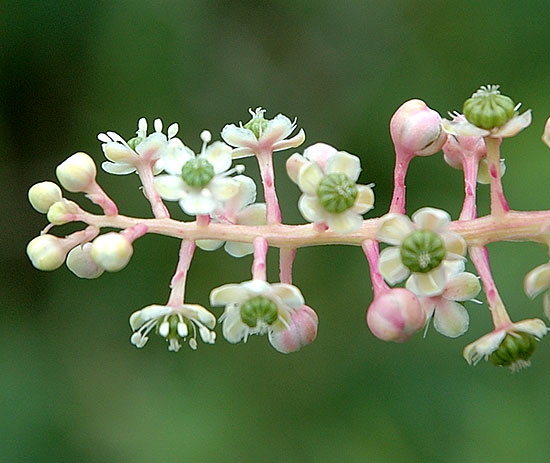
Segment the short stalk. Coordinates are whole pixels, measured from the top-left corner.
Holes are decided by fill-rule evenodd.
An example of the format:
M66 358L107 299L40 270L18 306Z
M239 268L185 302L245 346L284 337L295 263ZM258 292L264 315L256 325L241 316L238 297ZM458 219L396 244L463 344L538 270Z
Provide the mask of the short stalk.
M175 274L173 275L170 286L171 290L168 305L173 307L181 305L184 303L184 299L187 274L195 251L195 242L188 240L182 240L179 253L179 258Z
M257 154L257 158L259 165L260 173L264 190L264 197L266 205L267 219L267 224L281 224L281 213L275 188L273 164L272 160L273 154L270 150Z
M484 139L487 150L487 155L488 167L490 178L490 191L491 213L494 217L499 217L507 213L510 209L503 192L501 177L500 158L500 147L501 139L486 137Z
M392 200L389 211L391 213L396 213L405 214L406 210L405 206L406 202L406 191L405 180L409 164L413 156L406 153L398 152L396 150L396 162L394 170L394 187Z
M266 258L269 247L268 243L266 239L262 237L256 237L253 241L253 250L254 248L252 271L252 279L266 281L267 277L266 270Z
M152 170L152 165L150 161L146 162L140 162L135 165L143 187L143 193L151 205L152 211L155 217L159 219L171 217L170 216L169 212L155 188L153 182L154 177Z

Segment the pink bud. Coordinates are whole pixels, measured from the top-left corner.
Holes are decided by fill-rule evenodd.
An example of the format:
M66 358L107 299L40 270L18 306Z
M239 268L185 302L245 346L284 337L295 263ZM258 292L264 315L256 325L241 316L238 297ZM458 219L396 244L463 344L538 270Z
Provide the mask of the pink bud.
M403 342L407 340L424 326L426 320L426 316L417 297L409 290L402 288L392 288L376 296L367 311L367 323L370 329L375 336L383 340L388 341Z
M401 105L392 117L390 123L390 134L398 152L403 152L412 155L424 156L431 155L439 151L445 142L446 138L446 134L441 127L441 117L437 112L431 109L422 101L417 99L413 99L406 102Z
M317 333L318 321L318 317L315 311L308 306L303 305L293 312L291 317L291 321L289 325L285 330L269 332L269 341L276 350L282 353L289 353L298 351L304 346L311 343L315 340Z

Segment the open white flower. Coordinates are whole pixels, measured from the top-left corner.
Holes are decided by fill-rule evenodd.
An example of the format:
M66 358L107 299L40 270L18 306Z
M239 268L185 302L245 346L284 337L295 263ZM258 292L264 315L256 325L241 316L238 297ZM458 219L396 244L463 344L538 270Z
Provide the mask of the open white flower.
M371 185L360 185L355 183L361 171L359 158L346 152L338 151L329 145L318 143L307 148L303 155L295 154L288 159L287 168L290 178L297 184L303 193L299 200L298 206L301 213L306 220L317 223L325 223L331 230L341 233L347 233L357 230L362 224L362 216L374 206L374 196Z
M174 143L181 144L180 139L174 138L180 128L177 123L170 125L167 130L167 136L162 133L162 122L159 118L154 121L155 132L147 136L147 122L145 118L139 118L138 125L137 136L131 139L127 142L119 135L115 132L110 131L105 133L99 133L98 138L102 143L102 147L104 154L108 161L102 163L102 167L105 171L113 174L122 175L128 174L136 171L136 167L138 163L145 159L154 163L158 160L163 150ZM153 170L156 173L160 172L161 168L154 165Z
M245 167L239 166L230 170L232 159L230 146L218 141L206 146L212 137L208 131L202 131L201 136L203 143L201 152L197 157L189 148L182 146L171 150L169 155L162 159L162 168L168 173L156 176L153 182L157 191L164 200L178 201L183 211L191 215L210 214L224 202L236 195L239 189L239 182L228 176L234 172L242 172Z
M305 134L302 128L298 133L290 138L288 138L296 128L296 120L292 121L287 117L281 114L277 115L274 119L268 120L264 118L265 110L261 108L256 108L256 110L249 109L252 119L243 126L242 122L237 126L234 124L229 124L224 127L221 132L221 136L226 143L234 147L233 153L233 158L240 158L254 155L266 151L274 152L290 148L294 148L302 144L305 139Z
M550 262L536 267L527 274L524 280L524 288L526 295L532 299L544 292L543 299L543 304L544 312L547 318L550 318Z
M467 362L471 365L475 365L482 359L489 359L496 365L509 367L513 372L530 365L529 359L535 350L536 342L547 334L548 329L543 321L539 319L530 319L512 323L488 333L464 348L463 355Z
M133 313L130 318L130 326L134 332L130 342L140 349L147 343L150 331L155 328L158 334L166 339L169 343L168 350L178 352L183 342L189 338L188 344L193 350L197 348L197 330L203 342L210 344L215 342L216 334L213 330L216 323L214 315L200 305L192 304L184 304L176 307L161 305L151 305Z
M427 318L426 331L429 325L429 321L433 318L434 327L439 333L452 338L457 337L465 333L469 326L469 314L460 302L469 301L479 302L473 299L480 293L481 287L477 276L468 272L464 272L464 262L455 260L451 266L450 263L444 264L447 272L447 282L444 290L440 295L420 298L421 305L425 312ZM412 290L408 284L407 289Z
M444 263L452 261L463 261L466 250L466 243L460 235L447 229L451 219L448 213L442 210L431 208L422 208L414 213L411 221L406 215L391 213L382 217L377 232L377 239L393 246L383 249L380 255L379 270L386 281L392 285L400 282L408 278L407 287L418 296L434 296L442 294L447 284L447 272Z
M246 341L249 335L262 335L272 331L280 331L290 326L292 319L292 313L304 304L304 299L299 289L292 285L282 283L270 284L261 280L253 280L237 284L227 284L212 290L210 297L210 301L213 306L225 306L225 311L219 319L223 324L222 330L225 338L232 343L236 343L242 340Z

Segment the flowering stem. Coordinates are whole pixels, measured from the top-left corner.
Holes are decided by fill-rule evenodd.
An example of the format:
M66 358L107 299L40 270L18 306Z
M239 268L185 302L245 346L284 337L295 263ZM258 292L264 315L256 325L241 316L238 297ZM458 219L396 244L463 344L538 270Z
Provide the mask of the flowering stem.
M100 231L97 227L90 225L84 229L73 233L67 236L63 240L63 245L67 251L83 243L88 242L94 239L98 235Z
M153 215L159 219L171 217L160 196L154 187L153 178L152 165L150 161L145 162L139 162L135 165L143 187L143 193L150 203L152 208Z
M464 176L465 194L462 210L460 214L459 220L468 220L475 219L477 215L476 202L476 196L477 180L479 161L477 158L471 157L465 157L462 163Z
M292 284L292 267L294 259L296 255L296 249L284 247L280 249L279 258L280 263L279 264L280 270L279 274L280 282L288 284Z
M411 160L413 156L396 148L396 162L394 170L394 188L392 200L389 210L390 213L398 213L405 214L406 210L405 206L406 200L405 192L406 188L405 183L406 174Z
M172 306L179 306L184 303L184 299L187 274L193 257L196 245L194 241L190 241L184 239L181 244L179 254L179 259L175 273L172 278L170 286L171 290L170 296L167 305Z
M373 288L373 292L375 297L389 289L389 287L384 280L378 269L379 259L379 246L377 241L369 239L364 241L361 245L369 263L370 276Z
M118 209L116 205L112 199L108 196L95 180L88 186L85 192L87 198L94 203L100 206L106 215L113 216L118 214Z
M257 157L264 190L264 197L266 204L267 220L267 224L281 224L281 213L278 200L276 193L274 181L274 175L272 158L273 154L271 150L266 150L259 153Z
M490 178L490 190L491 214L498 217L503 215L510 210L504 195L501 180L500 157L500 139L485 137L484 140L487 150L487 155L488 167Z
M469 254L473 263L476 268L483 285L484 290L495 328L495 330L512 323L502 301L497 288L494 282L489 262L489 258L487 250L484 246L473 246L469 248Z
M269 248L268 242L265 238L258 236L253 241L253 246L254 250L252 270L252 279L266 281L267 277L266 272L266 258L267 252Z

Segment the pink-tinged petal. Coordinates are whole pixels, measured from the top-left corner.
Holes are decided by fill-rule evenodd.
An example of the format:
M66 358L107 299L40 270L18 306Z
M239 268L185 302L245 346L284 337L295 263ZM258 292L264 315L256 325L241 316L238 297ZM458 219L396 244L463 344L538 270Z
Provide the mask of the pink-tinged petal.
M363 218L359 215L348 210L344 212L337 214L327 214L325 222L331 230L337 233L349 233L358 230L361 226L363 222Z
M219 306L231 304L239 304L244 302L250 298L249 292L239 284L227 284L213 289L210 294L210 304L213 306Z
M206 240L198 240L196 241L196 245L201 249L207 251L213 251L219 249L224 243L224 241L220 240L208 240L204 239Z
M190 215L198 215L200 214L207 215L213 212L217 206L217 202L208 189L204 189L200 192L188 192L180 199L179 204L184 212Z
M243 225L266 225L266 204L262 203L257 203L244 207L237 215L237 223Z
M311 222L316 222L325 221L326 215L316 196L302 195L298 202L298 208L303 217L307 220Z
M516 114L514 117L498 128L491 133L491 137L496 138L500 138L511 137L515 135L530 125L532 120L531 110L527 110L521 115Z
M446 231L440 234L440 236L444 242L445 247L447 251L446 259L453 260L462 260L464 255L466 254L467 246L465 241L462 236L454 232Z
M318 324L318 318L316 313L309 307L304 305L297 310L293 311L289 326L282 330L271 330L268 334L269 341L276 350L282 353L296 352L306 345L314 341L316 337Z
M379 265L378 269L387 282L392 285L404 280L410 273L409 269L402 264L400 253L400 248L396 247L388 247L390 248L383 249L380 254Z
M256 137L252 131L243 127L239 127L233 124L228 124L222 129L221 134L222 139L228 144L235 147L243 147L253 149L258 146L258 141Z
M227 171L231 167L232 159L231 148L227 145L219 141L216 141L210 145L201 156L209 162L213 166L215 174L218 174Z
M443 295L447 299L455 301L465 301L473 299L479 294L481 287L478 277L471 273L467 272L463 272L452 276L448 279Z
M170 175L160 175L154 178L154 184L155 188L159 194L163 199L175 201L175 200L179 200L182 196L186 194L185 185L184 181L180 176Z
M433 315L434 311L435 311L436 305L440 298L438 297L422 297L420 298L419 299L420 303L423 310L426 315L426 320L430 320Z
M354 206L350 210L354 212L359 214L363 214L367 212L373 208L374 202L374 194L372 189L370 186L362 185L356 185L358 193Z
M427 297L439 295L444 291L446 284L446 275L444 267L440 266L426 273L413 273L409 278L406 284L406 287L418 296L427 296Z
M418 227L419 229L432 231L436 233L440 232L448 226L451 220L450 215L445 211L438 209L427 207L420 209L413 214L411 218Z
M303 144L305 140L305 133L303 129L299 130L298 134L288 139L286 139L275 142L272 146L273 151L279 151L291 148L295 148Z
M107 172L112 174L119 175L124 175L135 172L136 170L135 166L125 163L114 163L106 161L102 163L102 169Z
M524 290L528 297L533 298L540 294L544 291L550 289L550 264L544 264L537 267L532 270L525 276L524 283Z
M327 160L324 170L325 174L336 173L341 173L347 175L355 183L359 177L361 170L360 159L356 156L350 154L346 152L341 151L336 153Z
M324 143L317 143L310 146L304 150L304 157L308 160L316 163L324 170L327 162L329 158L330 158L338 152L336 148Z
M273 119L268 121L265 129L260 137L260 142L264 147L271 146L276 142L280 140L285 139L294 130L294 126L288 117L280 114Z
M295 153L287 159L286 164L286 169L290 179L297 184L298 182L298 176L300 171L303 166L308 164L308 161L301 154Z
M253 253L253 247L250 243L230 242L226 242L224 248L227 253L233 257L240 258Z
M469 315L465 308L459 303L440 298L435 311L434 318L434 328L440 333L448 337L454 338L463 334L468 330L469 324Z
M310 163L304 166L300 171L298 175L298 185L303 193L310 195L316 195L318 187L324 176L324 175L320 167L315 163Z
M223 201L230 199L238 193L239 189L239 182L233 178L229 177L223 177L215 176L210 182L207 187L215 199ZM206 187L203 191L203 195L207 191Z
M391 213L382 217L379 225L377 229L376 236L379 241L394 245L400 245L403 240L411 233L415 230L414 226L407 216L400 214Z
M276 283L271 285L273 292L286 304L292 308L296 309L304 304L304 300L303 296L298 288L294 286L289 284L280 283Z
M161 133L155 132L147 137L143 141L136 145L135 150L136 152L146 159L157 159L160 151L167 144L167 139L165 135Z
M256 199L256 184L251 178L243 175L238 175L232 178L239 185L238 191L233 197L228 200L225 206L225 212L232 216L236 215L242 209L246 206L253 203Z

